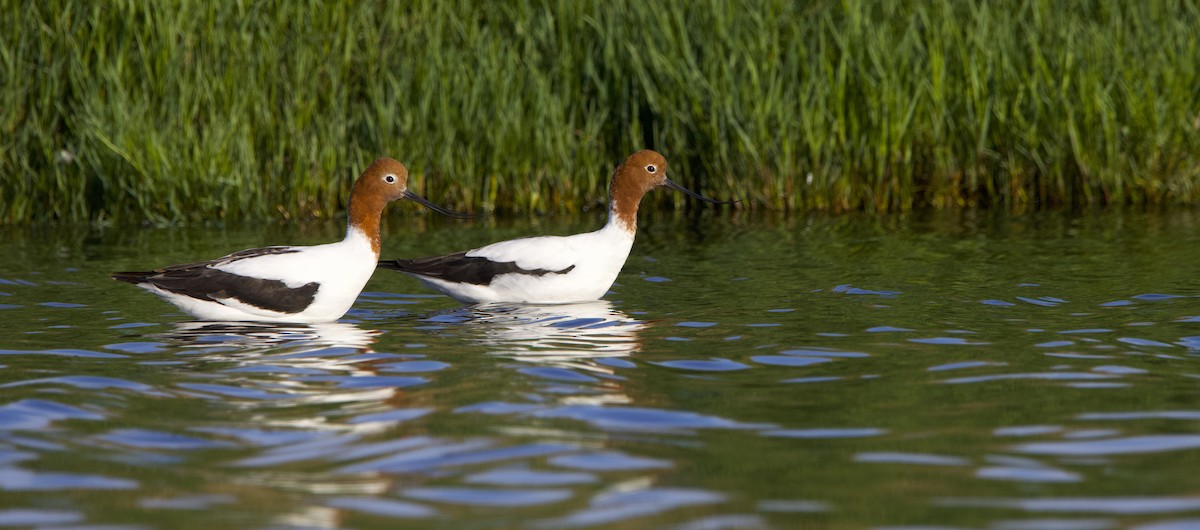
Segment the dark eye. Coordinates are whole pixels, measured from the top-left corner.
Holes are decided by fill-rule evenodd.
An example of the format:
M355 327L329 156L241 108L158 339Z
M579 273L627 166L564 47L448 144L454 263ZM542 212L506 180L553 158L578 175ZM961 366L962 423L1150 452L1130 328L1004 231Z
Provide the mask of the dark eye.
M655 165L651 164L652 165L647 165L645 168L647 172L651 173L655 173L657 169Z
M385 182L389 183L395 183L397 178L393 175L389 174L384 177Z

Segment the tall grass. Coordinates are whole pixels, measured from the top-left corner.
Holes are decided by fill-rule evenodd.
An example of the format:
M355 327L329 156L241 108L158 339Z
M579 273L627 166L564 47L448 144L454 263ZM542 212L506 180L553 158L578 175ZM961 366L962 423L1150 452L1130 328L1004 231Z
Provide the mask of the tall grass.
M676 180L715 196L744 198L743 207L900 210L926 206L1028 206L1200 201L1200 8L1195 1L1072 0L835 2L794 0L661 2L630 0L418 0L411 2L277 2L0 0L0 223L45 219L176 221L334 215L344 206L349 181L376 156L392 155L410 166L416 190L452 207L523 212L564 211L602 203L610 168L630 152L647 146L665 152ZM682 201L663 193L655 201Z

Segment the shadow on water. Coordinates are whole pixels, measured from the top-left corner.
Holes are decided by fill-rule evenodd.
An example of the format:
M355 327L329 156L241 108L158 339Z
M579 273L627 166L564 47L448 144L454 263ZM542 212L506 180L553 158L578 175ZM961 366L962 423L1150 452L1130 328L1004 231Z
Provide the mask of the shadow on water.
M1190 263L1200 262L1200 225L1192 211L1164 213L1117 212L1092 217L957 215L813 218L705 217L701 220L648 216L626 268L604 302L547 306L499 304L462 307L400 275L379 274L343 321L327 325L281 326L187 322L172 306L103 276L138 259L166 263L265 243L256 230L180 229L106 233L4 234L0 258L0 526L417 528L787 528L792 527L1187 528L1200 516L1193 470L1200 466L1200 411L1195 407L1200 369L1200 309ZM514 223L471 229L436 224L388 237L386 254L425 255L542 229ZM327 237L322 229L273 227L272 239L301 243Z

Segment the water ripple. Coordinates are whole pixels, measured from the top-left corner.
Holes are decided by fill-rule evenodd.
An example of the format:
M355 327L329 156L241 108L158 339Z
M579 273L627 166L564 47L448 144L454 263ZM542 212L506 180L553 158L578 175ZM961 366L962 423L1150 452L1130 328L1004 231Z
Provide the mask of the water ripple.
M836 376L820 376L818 377L810 377L786 379L781 381L783 383L815 383L837 381L843 378Z
M1182 512L1200 510L1200 497L1061 497L1057 498L945 498L934 501L937 506L972 508L1006 508L1034 512L1070 512L1123 514L1128 515Z
M441 468L551 455L576 450L575 446L550 443L536 443L496 448L490 447L495 443L487 440L470 440L465 442L444 444L430 447L422 447L377 459L344 467L339 471L346 473L378 472L389 473L404 473L430 471Z
M841 293L849 295L866 295L888 297L894 297L903 293L900 291L878 290L873 290L858 288L849 284L837 285L832 290L832 292Z
M909 342L923 344L946 345L970 345L974 346L979 345L986 345L991 343L980 341L972 341L959 337L933 337L929 338L920 338L908 339Z
M83 389L102 389L115 388L128 390L149 395L164 396L168 394L154 390L151 386L122 379L99 376L61 376L57 377L25 380L0 385L1 388L35 385L60 384Z
M762 434L766 436L792 438L832 439L833 438L856 438L877 436L885 434L889 431L885 429L871 428L818 428L814 429L785 429L764 431Z
M778 366L790 366L797 367L830 362L833 360L828 358L814 357L788 356L781 355L777 356L752 356L751 360L760 364Z
M750 368L749 366L732 360L718 358L714 358L709 360L678 360L655 362L651 364L672 368L697 371L731 371L742 370Z
M1157 435L1132 436L1112 439L1068 442L1042 442L1022 444L1015 447L1017 451L1026 453L1071 456L1090 456L1150 453L1200 448L1200 435L1168 435Z
M993 434L997 436L1013 436L1017 437L1042 435L1055 433L1063 431L1063 427L1052 425L1031 425L1029 426L1019 426L1003 427L995 429Z
M271 431L258 429L227 427L194 427L192 431L222 435L236 438L245 443L255 446L269 446L298 444L323 436L321 432L311 431L291 431L277 430Z
M1131 297L1135 299L1149 301L1158 301L1185 297L1182 295L1151 293L1147 293L1133 296Z
M589 383L600 382L598 378L583 374L569 368L551 367L531 367L527 368L520 368L517 372L527 375L543 379L566 382Z
M116 354L79 349L71 349L28 350L16 350L0 349L0 355L45 355L73 357L108 359L128 358L127 355Z
M291 398L296 396L290 394L269 392L258 389L224 385L193 383L180 383L178 386L189 390L222 396L246 399L259 400L269 400Z
M570 498L572 494L571 490L559 489L503 489L481 488L426 487L403 490L402 495L420 500L478 506L529 506L560 502Z
M349 389L380 388L402 388L416 386L428 383L429 379L422 377L382 376L366 376L362 375L346 376L331 376L305 376L297 379L306 382L329 382L336 383L338 388Z
M961 369L982 367L987 366L1004 366L1008 363L987 361L964 361L934 366L926 369L929 371L941 371Z
M1067 301L1057 298L1051 297L1032 298L1021 296L1016 296L1016 299L1034 305L1045 307L1054 307L1063 303Z
M7 430L39 430L48 427L52 422L67 419L100 420L106 418L101 414L52 401L39 399L25 399L0 406L0 431Z
M1118 527L1116 521L1108 519L1049 519L1042 518L1038 519L1002 520L994 522L990 527L996 530L1108 530Z
M809 356L821 358L862 358L871 357L867 353L852 351L845 351L829 348L811 348L807 349L789 349L779 352L784 355L797 356Z
M376 366L381 372L412 373L429 372L443 370L450 367L450 364L438 361L403 361L405 362L389 363Z
M128 353L139 354L161 353L166 350L166 344L161 342L127 342L121 343L108 344L104 346L107 349Z
M587 422L599 428L610 430L639 431L659 431L681 429L757 429L771 426L762 424L747 424L722 418L689 412L645 408L583 405L573 405L535 411L530 415L542 418L568 418Z
M963 466L971 464L968 459L952 456L918 453L886 452L865 452L855 455L855 462L912 464L940 466Z
M325 501L325 505L330 507L349 510L381 516L403 518L422 518L435 516L439 512L429 507L414 503L396 500L365 497L334 497Z
M190 450L229 447L230 443L202 439L185 435L142 429L131 428L113 430L103 435L98 436L97 439L125 446L146 449L163 449Z
M1083 413L1076 417L1081 420L1129 420L1152 419L1191 420L1200 421L1200 411L1188 410L1176 410L1172 411L1145 411L1102 413Z
M539 409L543 406L534 404L499 402L493 401L473 404L457 408L455 411L461 413L474 412L498 415L520 413Z
M431 413L435 410L431 408L420 408L416 409L395 409L381 412L364 414L354 417L347 422L353 424L358 424L380 422L396 423L410 420L422 417Z
M331 455L341 454L345 446L359 439L358 435L347 434L343 435L329 435L319 436L313 439L293 444L284 444L267 451L260 455L236 461L232 465L240 467L261 467L284 464L309 460L318 460Z
M206 510L218 505L237 503L236 496L225 494L208 494L206 495L193 495L173 497L156 497L139 499L138 503L139 507L154 509L193 510Z
M601 451L582 454L576 454L557 456L550 459L549 464L567 468L594 471L623 471L670 468L674 465L669 461L651 458L631 456L623 453L612 451Z
M0 510L0 526L25 527L68 524L84 520L83 514L74 511L16 508Z
M7 465L29 460L32 460L38 458L35 453L23 451L13 450L4 446L0 446L0 465Z
M1174 345L1158 341L1131 337L1121 337L1116 340L1120 342L1137 346L1154 347L1174 347Z
M831 511L832 507L829 503L822 501L802 499L766 499L758 502L757 506L760 511L790 513L819 513Z
M766 530L772 528L763 517L752 514L729 514L704 517L669 527L669 530Z
M1035 468L1000 466L991 466L978 469L975 476L986 479L1044 483L1070 483L1079 482L1083 479L1080 474L1067 471L1049 468Z
M572 527L608 524L633 518L649 516L688 506L720 503L726 500L724 495L704 490L676 488L647 488L638 490L603 493L592 498L588 507L561 518L544 521L539 527Z
M981 301L981 304L992 306L1003 307L1013 307L1017 305L1013 303L1001 300L991 299L986 299Z
M967 377L943 380L942 383L951 384L958 384L987 382L1005 380L1018 380L1022 379L1037 380L1084 380L1107 379L1117 377L1113 375L1081 372L1043 372L1039 373L1025 373L999 374Z
M579 472L540 471L525 469L497 469L471 475L465 478L464 482L471 484L502 485L509 486L559 486L583 484L592 484L598 482L598 478L591 473Z
M80 489L121 490L133 489L139 486L138 481L103 476L68 473L30 471L12 467L0 468L0 490L7 491L54 491Z
M1065 347L1073 345L1075 341L1067 340L1058 340L1056 341L1049 341L1036 344L1035 343L1035 347L1050 348L1054 348Z
M36 305L38 305L46 307L62 309L79 308L85 308L89 306L77 303L59 302L43 302Z
M1171 520L1145 524L1132 527L1132 530L1194 530L1200 527L1200 518L1190 518L1186 519Z
M277 374L300 375L325 375L329 373L328 371L321 369L298 366L269 364L254 364L223 370L227 373L254 373Z

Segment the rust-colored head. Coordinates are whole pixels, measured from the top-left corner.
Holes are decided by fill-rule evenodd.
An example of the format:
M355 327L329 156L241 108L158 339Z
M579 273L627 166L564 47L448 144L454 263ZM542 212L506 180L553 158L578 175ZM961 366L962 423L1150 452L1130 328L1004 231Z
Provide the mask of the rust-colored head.
M408 170L403 164L392 158L382 157L373 162L354 183L351 193L351 205L355 202L378 202L385 205L389 202L403 198L407 190Z
M667 178L667 162L661 154L652 150L642 150L632 154L615 169L610 186L610 215L623 224L626 229L632 231L636 230L636 216L639 202L646 193L658 187L663 186L682 192L690 196L715 204L726 204L726 202L718 201L698 194L679 185Z
M376 254L380 253L380 216L388 203L401 199L411 200L444 215L458 218L467 217L436 205L408 190L408 170L403 164L391 158L382 157L372 163L355 182L352 188L349 204L349 225L361 229L370 239Z

